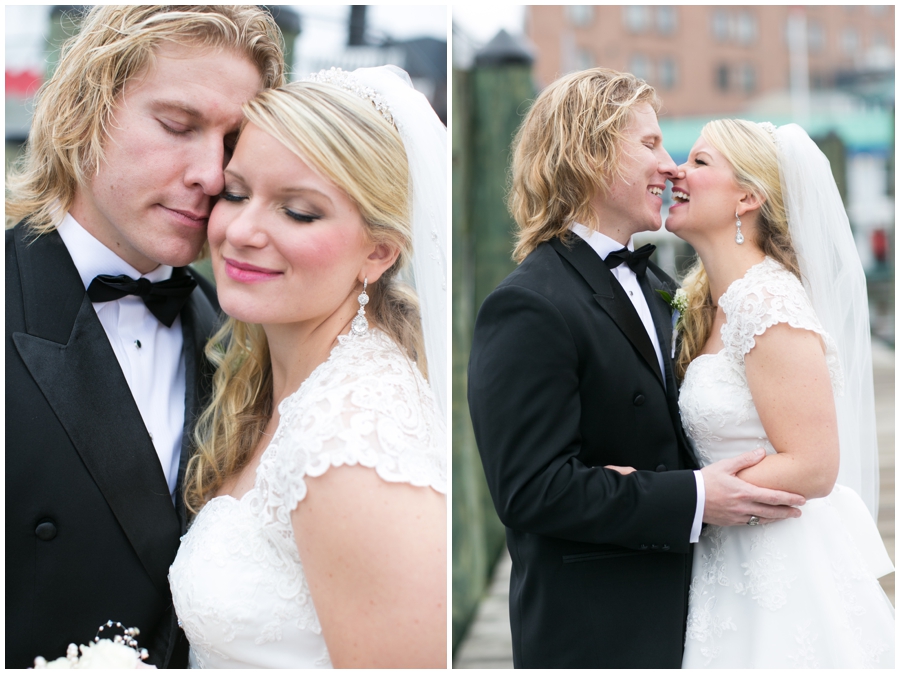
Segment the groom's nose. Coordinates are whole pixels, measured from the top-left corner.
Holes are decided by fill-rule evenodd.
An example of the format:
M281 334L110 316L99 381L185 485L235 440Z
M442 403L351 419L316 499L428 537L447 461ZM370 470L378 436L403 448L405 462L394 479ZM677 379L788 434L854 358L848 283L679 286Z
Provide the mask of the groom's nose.
M671 180L676 178L679 172L679 168L669 154L662 148L658 169L659 173Z

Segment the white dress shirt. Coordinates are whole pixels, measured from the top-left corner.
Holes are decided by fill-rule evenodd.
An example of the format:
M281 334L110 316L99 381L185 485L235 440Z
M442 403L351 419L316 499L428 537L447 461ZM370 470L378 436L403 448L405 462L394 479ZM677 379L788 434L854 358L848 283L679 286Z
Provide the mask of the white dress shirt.
M640 287L637 276L627 264L621 264L610 270L627 294L639 316L651 341L658 360L660 371L663 375L663 382L665 387L665 372L661 350L656 331L646 299ZM622 244L607 236L578 223L573 223L570 229L581 238L604 260L611 253L623 248ZM693 543L698 541L702 525L705 497L705 487L701 471L694 471L697 493L697 503L689 541ZM634 250L633 239L629 239L627 246L630 251Z
M127 296L115 301L92 303L108 338L157 453L170 493L173 497L177 481L183 431L186 384L182 328L179 316L169 329L157 319L138 296ZM124 274L136 279L142 275L84 229L68 212L58 229L86 289L97 274L115 275ZM173 267L161 265L143 276L154 283L171 277ZM123 452L131 451L130 447L122 447Z

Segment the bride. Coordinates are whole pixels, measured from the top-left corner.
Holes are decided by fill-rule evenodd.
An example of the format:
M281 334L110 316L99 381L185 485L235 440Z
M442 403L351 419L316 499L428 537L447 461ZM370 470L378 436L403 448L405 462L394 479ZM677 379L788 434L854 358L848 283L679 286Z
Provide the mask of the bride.
M681 320L681 344L676 369L683 379L679 402L683 423L703 465L759 447L766 448L766 459L738 475L756 485L800 494L807 498L801 517L767 524L752 516L746 527L706 527L695 550L683 667L792 667L894 667L894 619L892 606L875 578L893 570L872 519L877 505L877 472L868 320L864 278L847 219L827 161L801 128L722 119L707 124L673 184L674 200L665 227L695 247L700 258L683 283L689 304Z
M188 467L185 499L196 515L169 573L174 606L191 646L191 667L446 667L446 332L446 166L446 132L424 98L410 87L405 72L384 67L347 73L334 69L277 90L264 91L243 108L247 119L225 173L225 188L211 215L208 233L220 304L230 318L206 351L218 366L211 403L198 422L197 450ZM423 321L414 295L396 279L411 257Z

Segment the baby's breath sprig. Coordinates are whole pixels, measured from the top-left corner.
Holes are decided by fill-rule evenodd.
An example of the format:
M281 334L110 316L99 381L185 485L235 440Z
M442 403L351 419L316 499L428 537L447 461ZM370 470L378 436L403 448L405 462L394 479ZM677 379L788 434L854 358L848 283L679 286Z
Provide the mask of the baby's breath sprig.
M677 331L680 327L683 315L688 307L688 300L686 292L681 287L675 291L674 296L666 290L658 289L656 291L673 310L678 312L678 316L674 328Z

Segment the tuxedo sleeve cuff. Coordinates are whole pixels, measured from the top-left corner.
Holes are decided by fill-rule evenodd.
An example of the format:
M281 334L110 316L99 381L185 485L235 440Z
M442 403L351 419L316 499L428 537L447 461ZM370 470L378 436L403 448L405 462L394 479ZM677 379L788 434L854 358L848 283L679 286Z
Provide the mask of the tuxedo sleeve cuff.
M697 470L694 473L696 483L697 493L696 509L690 535L689 543L694 543L698 542L702 526L705 502L705 485L701 471Z

